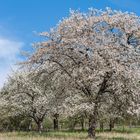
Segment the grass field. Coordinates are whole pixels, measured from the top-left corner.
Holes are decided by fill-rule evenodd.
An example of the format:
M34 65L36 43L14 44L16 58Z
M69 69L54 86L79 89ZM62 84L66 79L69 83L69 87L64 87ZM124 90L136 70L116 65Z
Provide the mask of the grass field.
M35 132L6 132L0 133L0 140L79 140L83 139L84 140L88 140L86 132L65 132L59 131L61 132L45 132L41 134L39 134ZM138 129L134 128L130 130L128 129L127 129L124 131L119 130L111 132L97 132L97 136L96 139L99 140L140 140L140 128Z

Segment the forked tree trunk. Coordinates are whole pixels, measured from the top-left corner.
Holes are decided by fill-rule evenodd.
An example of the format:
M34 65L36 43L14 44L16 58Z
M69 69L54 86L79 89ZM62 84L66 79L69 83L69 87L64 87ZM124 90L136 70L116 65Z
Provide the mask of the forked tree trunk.
M94 102L95 106L94 107L94 111L92 115L90 117L90 125L88 131L88 136L91 138L95 139L95 135L96 131L95 132L96 128L97 119L98 111L98 106L101 101L102 94L103 94L107 86L107 83L111 76L112 76L112 72L110 73L111 72L106 72L104 76L104 78L102 82L99 90L96 97Z

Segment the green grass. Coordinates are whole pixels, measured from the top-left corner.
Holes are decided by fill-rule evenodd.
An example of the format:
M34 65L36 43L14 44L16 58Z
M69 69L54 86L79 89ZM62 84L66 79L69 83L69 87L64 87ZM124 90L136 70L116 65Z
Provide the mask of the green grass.
M41 134L40 134L36 132L6 132L0 133L0 140L81 140L79 139L87 140L87 132L85 131L79 132L81 131L72 131L74 132L66 131L60 131L54 132L56 131L51 131L49 132L44 132ZM107 131L107 130L103 132L99 132L99 129L97 132L96 140L140 140L140 128L128 128L122 129L122 127L115 129L111 132Z
M139 128L135 128L123 127L125 128L121 127L119 127L115 129L115 131L120 132L124 133L122 132L131 133L139 133L140 135L140 126Z

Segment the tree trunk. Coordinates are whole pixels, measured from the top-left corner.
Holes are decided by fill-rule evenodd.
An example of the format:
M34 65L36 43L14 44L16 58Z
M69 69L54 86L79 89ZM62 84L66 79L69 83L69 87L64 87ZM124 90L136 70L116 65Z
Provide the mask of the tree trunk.
M102 94L103 94L107 86L107 83L111 76L112 76L112 72L106 72L104 76L104 78L102 82L99 90L96 97L94 102L95 106L94 107L94 111L92 115L89 117L91 117L90 120L90 125L88 131L88 136L91 138L95 139L95 135L96 131L94 130L96 130L96 126L98 113L98 108L99 104L101 101ZM90 92L89 95L91 94Z
M54 130L58 130L59 129L58 125L59 127L59 121L58 120L59 114L55 114L54 117L53 124L54 122Z
M114 127L114 120L110 119L109 126L109 131L113 131L112 130Z
M28 131L31 131L32 129L32 124L30 123L28 127Z
M89 118L89 126L90 128L91 120L91 115Z
M89 126L88 133L88 137L93 138L95 138L95 135L96 131L95 133L96 127L96 116L94 115L90 115Z
M37 124L38 129L37 127L37 129L39 133L42 133L43 127L42 121L38 121Z
M28 130L29 131L33 130L32 129L32 118L29 123Z
M132 126L132 121L130 119L129 123L129 127L131 130Z
M84 130L84 117L82 115L81 122L81 130Z
M80 120L81 126L81 130L84 130L85 129L84 124L85 123L84 116L82 115Z
M90 119L90 125L88 131L88 137L93 138L95 138L95 132L96 126L96 122L94 118L94 116L89 116L93 118Z
M104 124L101 120L100 125L100 131L104 131Z
M71 127L70 129L73 131L74 130L77 123L77 120L74 119L74 123L72 120L71 124L72 122Z

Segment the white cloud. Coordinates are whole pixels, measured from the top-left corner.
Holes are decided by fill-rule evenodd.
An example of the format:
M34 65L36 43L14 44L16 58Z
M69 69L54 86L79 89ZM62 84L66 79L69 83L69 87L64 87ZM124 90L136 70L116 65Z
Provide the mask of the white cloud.
M16 41L8 39L1 37L0 38L0 88L2 87L7 77L7 76L11 71L12 68L13 70L16 66L15 65L18 60L20 60L20 51L23 45L23 43L21 42Z

